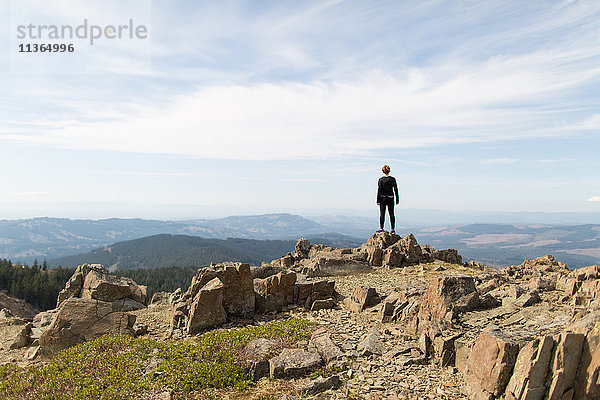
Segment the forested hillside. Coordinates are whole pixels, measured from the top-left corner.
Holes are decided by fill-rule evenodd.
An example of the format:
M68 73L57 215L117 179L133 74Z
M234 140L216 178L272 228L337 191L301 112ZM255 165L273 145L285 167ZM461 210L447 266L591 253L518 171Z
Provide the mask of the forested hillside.
M88 253L66 257L48 261L51 266L73 267L85 263L99 263L112 270L149 269L172 266L183 267L200 267L214 262L235 261L257 264L277 258L293 249L296 241L284 240L219 239L207 239L193 236L161 234L139 239L116 243L108 247L94 250Z
M36 259L53 259L86 252L118 242L160 234L189 235L207 238L224 239L230 237L253 239L270 239L289 240L310 235L319 234L338 230L323 226L313 221L297 215L285 214L266 214L268 215L234 216L217 219L205 219L189 221L167 221L131 219L77 220L61 218L38 218L22 220L0 220L0 257L31 264Z
M9 296L25 300L36 308L44 310L55 307L58 292L63 289L66 282L73 274L74 270L69 268L57 268L49 270L44 263L42 266L35 264L33 266L21 265L14 265L8 260L1 259L0 262L0 289L6 290Z

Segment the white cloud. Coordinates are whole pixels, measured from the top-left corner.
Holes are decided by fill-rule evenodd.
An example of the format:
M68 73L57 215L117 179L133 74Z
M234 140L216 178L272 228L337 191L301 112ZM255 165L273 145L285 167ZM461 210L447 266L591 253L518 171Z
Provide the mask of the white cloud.
M50 115L40 112L40 129L27 130L28 124L1 127L2 139L79 149L97 149L125 152L172 154L224 159L326 159L338 157L377 154L382 150L421 147L449 143L483 142L534 137L558 136L575 127L591 129L597 126L597 116L569 113L583 102L572 94L588 83L598 80L600 49L588 38L599 30L587 20L599 8L577 4L535 9L535 23L516 22L519 28L509 29L502 22L481 31L481 35L458 35L451 50L423 56L428 62L396 64L396 60L410 60L412 47L397 47L392 39L381 46L360 44L350 45L337 52L331 44L351 41L361 32L370 36L372 29L388 29L397 39L413 31L392 30L403 24L390 23L396 16L408 23L412 17L432 16L427 35L414 37L433 47L448 43L444 32L499 13L498 8L512 11L512 5L492 6L487 3L459 11L451 18L442 12L443 1L408 7L385 7L369 15L360 3L333 2L271 8L250 17L242 4L213 5L178 13L159 1L164 13L156 13L156 34L153 38L153 51L158 59L154 76L160 83L153 82L138 94L124 79L111 91L104 91L105 79L80 89L74 85L51 100L61 108L54 124ZM520 46L528 36L555 38L529 48ZM377 68L361 64L370 57L378 58ZM174 81L185 81L185 91L176 86L163 89ZM36 116L12 117L36 125ZM567 26L571 34L554 35L554 30ZM268 79L271 71L282 73L283 78ZM315 72L309 80L297 71ZM497 43L497 53L489 51L490 43ZM483 163L499 163L507 160L492 159ZM205 73L203 82L193 81ZM217 75L210 87L205 84ZM420 46L418 41L404 46Z
M588 198L587 201L590 202L600 202L600 196L595 196Z
M402 77L376 72L352 81L340 82L317 81L307 84L289 82L207 87L190 94L172 98L163 104L137 107L136 113L125 118L114 119L114 103L107 109L113 112L105 117L99 110L96 117L99 122L66 124L60 129L49 129L40 134L3 136L19 140L75 148L147 153L177 154L226 159L295 159L326 158L359 154L382 149L419 147L439 144L497 140L558 134L554 126L548 126L547 114L540 115L535 108L545 98L555 96L560 89L574 86L586 78L566 80L558 74L539 75L536 70L537 60L525 68L523 58L493 60L458 75L448 75L433 69L411 70ZM519 101L523 106L516 110L508 105Z

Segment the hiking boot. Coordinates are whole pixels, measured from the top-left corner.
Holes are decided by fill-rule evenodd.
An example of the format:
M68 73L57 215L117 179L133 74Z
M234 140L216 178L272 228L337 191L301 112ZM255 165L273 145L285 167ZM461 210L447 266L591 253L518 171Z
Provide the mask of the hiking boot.
M376 231L377 234L385 232L383 229L379 229L381 230Z
M393 228L390 233L392 234L396 234L395 230Z

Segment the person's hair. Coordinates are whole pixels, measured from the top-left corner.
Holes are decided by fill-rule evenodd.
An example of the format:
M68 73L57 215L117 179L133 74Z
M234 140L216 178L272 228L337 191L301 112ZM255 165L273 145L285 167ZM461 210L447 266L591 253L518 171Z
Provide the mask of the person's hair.
M388 165L384 165L382 168L382 172L385 174L389 174L390 170L390 167Z

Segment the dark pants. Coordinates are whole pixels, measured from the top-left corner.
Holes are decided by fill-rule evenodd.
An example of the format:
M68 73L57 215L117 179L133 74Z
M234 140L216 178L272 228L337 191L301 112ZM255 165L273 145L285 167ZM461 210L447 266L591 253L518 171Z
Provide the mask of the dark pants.
M393 198L382 197L379 202L380 210L380 229L384 229L385 215L386 206L390 217L391 229L395 230L394 202Z

